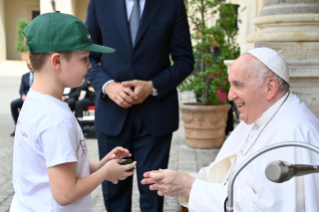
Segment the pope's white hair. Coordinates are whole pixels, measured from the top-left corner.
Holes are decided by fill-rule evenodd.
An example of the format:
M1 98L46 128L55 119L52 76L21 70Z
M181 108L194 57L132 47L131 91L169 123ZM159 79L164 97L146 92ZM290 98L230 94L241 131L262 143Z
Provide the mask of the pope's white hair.
M281 92L288 91L290 87L289 84L276 74L270 70L270 69L257 59L254 61L250 70L254 75L258 76L258 80L260 85L261 85L269 78L274 78L277 80L278 84L278 90Z

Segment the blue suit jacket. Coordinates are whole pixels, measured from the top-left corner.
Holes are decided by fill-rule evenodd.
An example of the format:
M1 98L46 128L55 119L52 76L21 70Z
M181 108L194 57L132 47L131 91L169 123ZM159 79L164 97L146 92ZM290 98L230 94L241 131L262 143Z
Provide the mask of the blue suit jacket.
M20 88L19 92L21 97L23 96L21 95L27 95L27 93L28 93L31 86L30 85L30 72L25 74L22 76L21 85L20 83Z
M158 91L158 97L149 96L142 104L138 105L142 118L149 133L155 136L165 135L174 131L178 128L179 117L178 114L178 99L176 87L192 72L194 64L188 24L185 8L183 0L146 0L144 9L136 39L135 46L132 47L128 22L125 0L91 0L88 7L87 18L86 24L88 28L94 43L110 47L116 49L116 52L112 54L106 54L90 53L90 60L92 64L92 68L88 72L88 77L95 89L99 98L96 99L96 116L95 121L96 129L101 132L106 134L115 136L119 134L124 124L128 109L121 108L108 97L101 94L103 84L109 80L112 79L118 82L137 79L146 81L151 80L154 86ZM174 63L171 67L169 55L170 53ZM101 67L97 64L101 61Z

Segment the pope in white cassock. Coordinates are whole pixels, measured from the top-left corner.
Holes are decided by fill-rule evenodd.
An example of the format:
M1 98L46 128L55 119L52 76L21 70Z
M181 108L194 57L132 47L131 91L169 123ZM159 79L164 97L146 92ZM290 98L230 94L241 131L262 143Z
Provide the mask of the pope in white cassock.
M150 190L158 190L158 194L180 197L181 204L188 207L190 212L224 211L224 201L227 196L228 180L235 168L251 155L262 148L278 142L289 141L300 141L319 146L319 122L317 118L305 104L296 96L289 91L289 71L285 60L280 54L269 48L256 48L240 56L231 67L229 74L229 80L231 87L228 95L229 99L234 101L238 107L241 121L225 142L214 162L208 167L202 168L197 174L190 174L169 170L162 170L146 172L142 184L150 184ZM269 181L265 175L265 169L269 163L278 160L286 161L295 164L308 164L319 165L319 155L307 149L295 147L287 147L270 151L258 157L242 170L235 181L234 190L234 211L242 211L307 212L319 212L319 174L311 174L300 177L295 177L288 181L280 184Z

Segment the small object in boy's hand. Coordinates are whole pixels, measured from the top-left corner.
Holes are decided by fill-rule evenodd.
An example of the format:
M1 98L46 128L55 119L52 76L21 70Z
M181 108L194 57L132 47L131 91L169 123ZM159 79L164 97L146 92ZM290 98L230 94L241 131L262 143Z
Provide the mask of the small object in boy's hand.
M123 165L129 164L133 162L132 159L128 158L130 159L127 159L124 161L118 164ZM133 171L134 170L134 166L132 169L126 170L127 171Z

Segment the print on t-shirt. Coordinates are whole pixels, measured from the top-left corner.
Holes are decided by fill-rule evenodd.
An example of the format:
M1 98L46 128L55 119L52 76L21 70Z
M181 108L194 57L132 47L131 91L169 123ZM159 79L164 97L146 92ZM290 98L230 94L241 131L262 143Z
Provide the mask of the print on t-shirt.
M85 141L82 139L81 141L80 139L80 144L82 148L82 156L86 155L87 151L87 149Z

